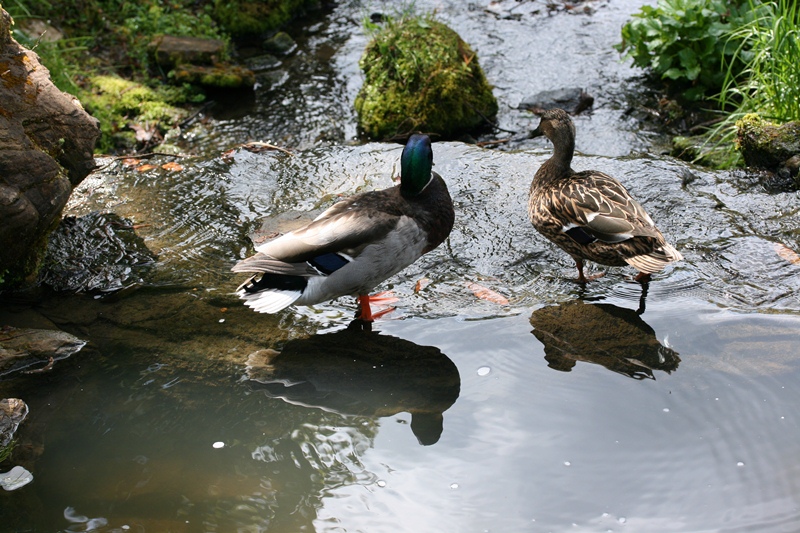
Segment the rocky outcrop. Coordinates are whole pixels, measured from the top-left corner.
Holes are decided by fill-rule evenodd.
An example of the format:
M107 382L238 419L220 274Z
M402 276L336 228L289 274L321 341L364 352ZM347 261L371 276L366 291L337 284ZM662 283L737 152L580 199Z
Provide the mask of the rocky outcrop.
M779 125L765 120L756 114L748 114L736 123L737 131L737 143L747 166L764 169L780 173L786 173L786 177L797 179L800 151L800 120Z
M556 108L560 108L571 114L576 115L589 108L593 105L594 98L581 88L564 88L560 89L543 91L531 96L524 98L519 105L519 109L528 110L541 115L544 111Z
M498 104L474 51L453 29L431 18L412 17L386 23L367 45L359 63L364 75L364 83L354 103L358 118L358 129L365 137L375 140L401 139L418 130L427 133L437 140L456 139L468 134L492 127L498 111Z
M0 326L0 376L22 371L33 373L49 370L56 361L67 358L78 352L86 345L86 341L80 339L68 333L58 330L33 329L29 328L17 328L10 326ZM33 366L39 367L31 370Z
M35 53L20 46L10 35L11 17L0 9L0 280L23 279L34 272L39 258L44 250L47 235L58 223L72 189L80 183L94 167L93 151L99 132L98 122L87 113L76 98L59 90L50 80L49 71L41 65Z

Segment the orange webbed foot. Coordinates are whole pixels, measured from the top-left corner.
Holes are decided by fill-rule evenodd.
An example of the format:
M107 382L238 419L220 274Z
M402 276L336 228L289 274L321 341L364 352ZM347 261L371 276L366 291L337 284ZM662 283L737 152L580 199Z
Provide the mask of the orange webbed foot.
M395 310L395 307L389 307L373 313L371 307L371 303L384 304L395 303L398 299L389 291L383 291L372 296L368 295L358 296L357 300L359 305L359 310L355 317L366 322L371 322L380 317Z

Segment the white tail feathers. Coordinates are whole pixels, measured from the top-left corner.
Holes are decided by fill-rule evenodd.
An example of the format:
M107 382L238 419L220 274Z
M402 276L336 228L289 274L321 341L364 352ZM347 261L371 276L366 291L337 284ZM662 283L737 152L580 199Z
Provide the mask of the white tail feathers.
M302 291L289 291L270 289L252 293L248 292L241 288L237 293L240 298L244 300L245 305L260 313L275 313L287 307L296 301L302 295Z
M659 249L655 250L649 254L636 256L626 259L627 263L645 274L651 274L662 270L670 263L682 260L683 258L682 254L670 244L664 243Z

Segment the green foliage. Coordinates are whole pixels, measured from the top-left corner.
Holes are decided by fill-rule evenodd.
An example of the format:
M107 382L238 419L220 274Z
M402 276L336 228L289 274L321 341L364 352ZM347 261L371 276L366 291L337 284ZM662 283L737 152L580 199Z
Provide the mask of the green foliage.
M398 18L390 18L374 33L359 62L365 77L364 85L355 102L360 130L372 139L385 139L420 130L450 138L464 132L476 129L497 114L497 102L473 51L453 30L429 16L414 16L406 14Z
M10 458L16 445L16 441L12 440L11 442L4 447L0 448L0 464L1 464ZM0 279L0 284L2 281Z
M156 89L115 76L101 76L90 77L89 83L91 91L85 94L84 105L100 122L102 134L97 150L101 152L113 152L117 143L125 144L124 138L132 137L126 141L132 144L133 133L130 132L120 138L120 133L129 123L144 124L154 124L160 131L165 132L186 116L187 111L175 106L185 102L185 92L176 87L162 86Z
M246 0L213 0L212 13L215 20L230 34L237 37L262 35L280 27L305 10L319 7L319 0L262 0L258 1Z
M729 34L728 41L740 43L727 65L726 77L719 98L720 107L724 109L732 106L736 108L735 114L740 117L750 113L759 113L779 123L794 120L800 120L800 9L795 0L781 0L766 2L750 1L750 7L755 16ZM738 69L740 63L745 66Z
M174 8L168 5L165 7L157 3L150 5L144 3L139 10L132 16L124 20L121 31L126 38L129 50L129 55L142 69L146 70L151 67L150 59L151 55L149 45L155 37L162 35L170 35L178 37L183 37L187 36L220 40L226 43L226 49L220 60L228 59L230 45L230 41L227 35L220 31L211 16L205 12L195 14L180 7Z
M722 119L710 130L703 135L705 141L698 156L714 155L726 162L718 168L729 168L741 164L743 158L737 149L743 131L762 116L778 124L790 121L800 121L800 56L800 9L794 0L761 1L750 0L748 7L753 15L740 26L731 30L724 38L738 44L733 54L727 61L723 86L717 98L718 107L726 111Z
M721 0L659 0L656 7L644 6L622 28L622 41L616 48L627 58L631 58L636 66L649 69L652 74L666 81L672 92L689 101L695 101L717 94L725 81L724 62L733 64L733 69L737 71L735 63L741 59L736 53L737 42L723 38L744 22L749 16L744 0L733 1Z

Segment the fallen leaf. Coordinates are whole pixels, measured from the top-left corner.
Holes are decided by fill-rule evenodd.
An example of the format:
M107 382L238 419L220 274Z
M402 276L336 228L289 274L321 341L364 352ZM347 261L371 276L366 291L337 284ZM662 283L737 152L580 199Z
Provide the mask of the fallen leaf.
M131 124L129 127L135 131L135 137L138 142L148 142L152 140L156 131L155 126L143 126L139 124Z
M414 290L415 293L418 293L426 287L432 282L429 278L421 278L416 282Z
M185 168L183 166L175 162L168 162L163 164L162 163L161 168L162 168L169 171L181 171Z
M141 160L134 158L126 158L122 160L123 167L124 166L129 167L133 167L139 164Z
M236 149L231 149L221 154L221 159L226 163L232 163L235 161L235 157Z
M145 172L158 168L157 166L150 164L145 164L137 167L136 166L136 170L139 172Z
M774 243L774 248L778 256L795 265L800 264L800 257L797 253L786 246L780 243Z
M478 298L482 299L501 305L508 305L509 303L508 299L495 291L473 282L467 282L466 285L473 293Z
M276 150L280 151L289 155L294 155L292 152L284 148L274 145L270 143L258 141L250 141L243 144L242 148L254 153L258 153L262 152L266 150Z

